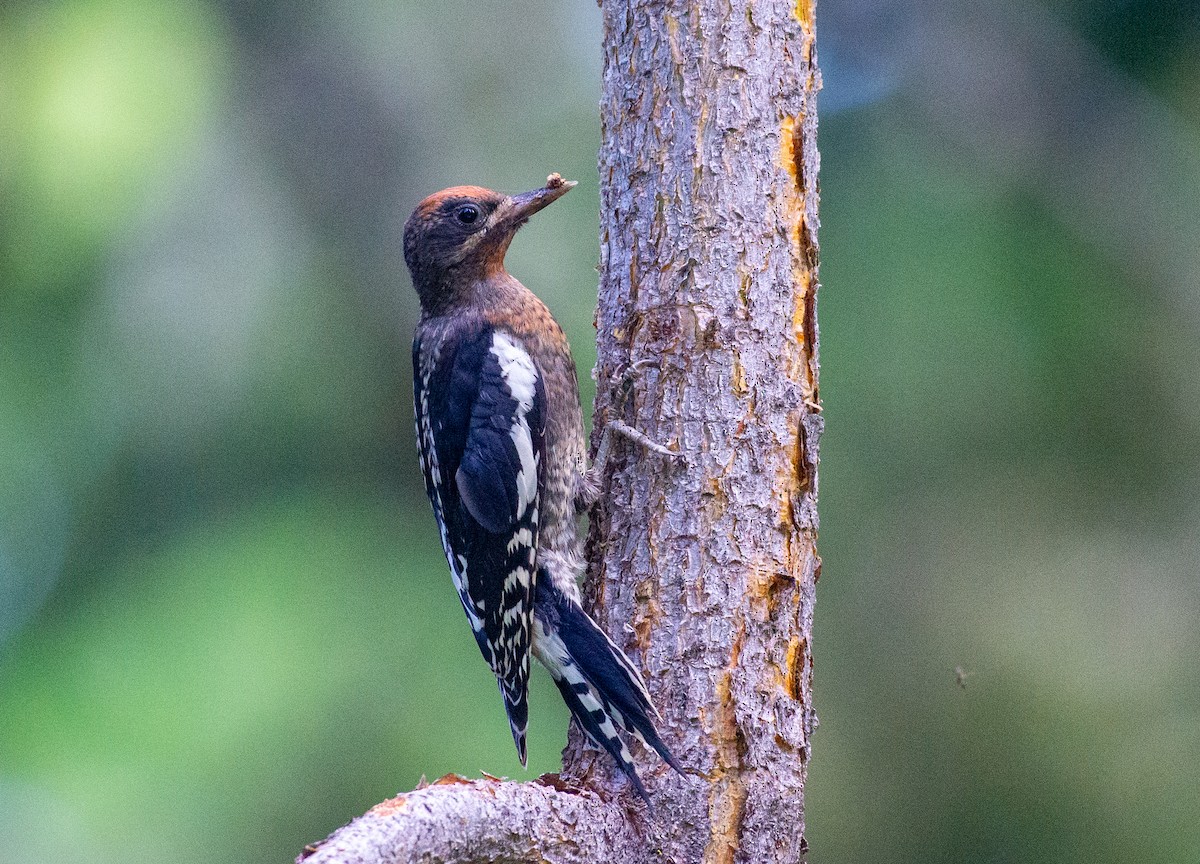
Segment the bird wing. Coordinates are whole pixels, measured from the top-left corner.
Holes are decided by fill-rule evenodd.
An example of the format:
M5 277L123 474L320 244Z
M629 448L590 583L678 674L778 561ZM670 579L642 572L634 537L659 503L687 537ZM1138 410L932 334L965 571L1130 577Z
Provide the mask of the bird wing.
M415 411L423 471L455 585L481 651L497 677L521 760L524 765L531 624L538 535L539 477L544 458L545 394L541 373L519 339L502 330L482 324L441 338L430 350L423 350L420 334L414 345Z

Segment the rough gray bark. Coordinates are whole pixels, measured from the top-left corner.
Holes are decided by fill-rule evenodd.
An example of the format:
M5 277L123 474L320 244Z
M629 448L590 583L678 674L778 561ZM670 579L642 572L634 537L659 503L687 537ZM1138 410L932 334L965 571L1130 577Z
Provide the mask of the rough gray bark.
M813 727L811 633L814 590L820 566L816 551L817 446L822 426L817 385L817 208L816 93L818 86L811 0L697 0L644 4L603 0L605 55L600 173L602 195L596 427L617 418L686 454L673 464L623 444L592 520L587 593L597 618L642 668L662 716L662 735L691 773L682 778L642 752L638 764L655 803L653 813L636 803L606 757L585 745L576 729L564 755L563 780L522 783L451 780L387 801L322 843L308 861L796 862L805 856L803 793Z
M626 631L626 648L641 662L678 758L703 774L683 781L645 760L661 823L671 826L661 848L669 861L796 861L803 855L803 789L812 727L810 632L818 559L815 551L817 442L821 427L817 395L815 70L811 5L787 3L730 4L706 1L639 8L604 2L607 48L604 80L598 381L611 380L624 367L644 368L630 397L599 387L597 417L612 415L689 455L687 468L646 470L661 463L633 457L613 476L592 533L593 599L611 633ZM580 765L577 740L568 767Z
M377 864L381 862L619 862L644 860L649 841L644 831L635 828L625 810L595 792L568 788L564 784L541 781L517 783L486 778L472 782L450 775L432 785L386 800L321 842L305 849L296 862L344 862L348 864Z

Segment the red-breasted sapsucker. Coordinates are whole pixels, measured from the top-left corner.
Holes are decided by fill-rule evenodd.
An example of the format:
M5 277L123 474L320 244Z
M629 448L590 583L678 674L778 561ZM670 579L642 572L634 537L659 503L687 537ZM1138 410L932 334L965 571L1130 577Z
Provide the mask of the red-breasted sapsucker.
M472 185L449 188L422 200L405 224L404 254L423 311L413 344L415 428L425 481L457 592L480 649L497 678L520 759L526 763L527 693L531 653L548 669L576 721L594 742L611 754L641 796L646 795L620 731L640 739L677 770L682 770L655 730L653 705L638 670L581 607L576 580L584 568L576 514L595 485L588 469L576 370L565 334L542 301L504 270L505 253L516 231L533 215L575 186L552 174L543 188L512 197Z

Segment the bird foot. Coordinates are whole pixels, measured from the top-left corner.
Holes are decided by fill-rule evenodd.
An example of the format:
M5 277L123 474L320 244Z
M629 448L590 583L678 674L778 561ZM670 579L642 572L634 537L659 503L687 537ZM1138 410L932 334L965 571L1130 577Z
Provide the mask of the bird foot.
M624 405L630 394L633 386L639 374L643 371L658 366L657 361L650 359L642 359L626 365L618 369L609 380L612 387L612 396L614 404L619 408Z

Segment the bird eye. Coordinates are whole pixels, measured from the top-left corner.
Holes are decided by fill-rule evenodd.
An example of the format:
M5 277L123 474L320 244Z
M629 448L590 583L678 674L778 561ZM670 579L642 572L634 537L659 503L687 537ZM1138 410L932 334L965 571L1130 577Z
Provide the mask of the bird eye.
M475 223L478 219L480 215L479 209L473 205L464 205L456 208L455 215L459 222L468 225Z

